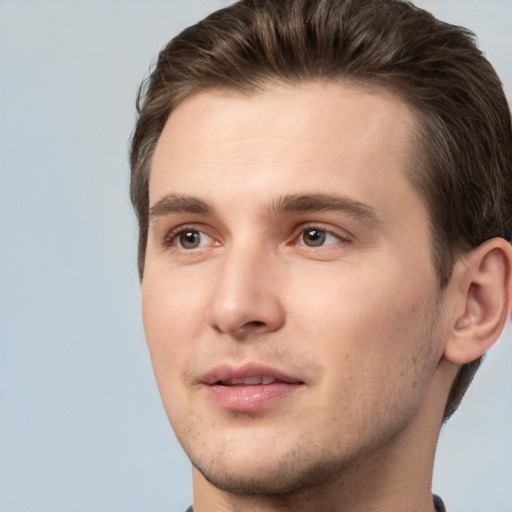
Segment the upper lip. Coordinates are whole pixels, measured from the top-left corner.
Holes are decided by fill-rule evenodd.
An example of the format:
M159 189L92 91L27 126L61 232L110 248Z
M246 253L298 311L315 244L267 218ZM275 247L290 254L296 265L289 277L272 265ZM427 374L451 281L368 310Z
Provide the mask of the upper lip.
M238 382L243 383L244 379L263 377L279 382L293 384L300 384L304 382L301 379L287 374L282 371L272 367L258 364L249 363L237 367L226 364L215 367L203 375L200 380L201 384L212 385L216 383L229 383L233 384Z

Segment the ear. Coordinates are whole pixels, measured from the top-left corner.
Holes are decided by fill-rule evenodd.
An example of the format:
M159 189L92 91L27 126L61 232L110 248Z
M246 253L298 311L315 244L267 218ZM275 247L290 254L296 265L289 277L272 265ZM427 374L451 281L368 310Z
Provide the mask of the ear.
M456 264L449 284L448 299L452 301L451 306L452 315L450 321L448 335L443 356L448 360L457 364L465 364L482 356L499 338L508 320L512 303L512 246L503 238L494 238L485 242L465 256Z

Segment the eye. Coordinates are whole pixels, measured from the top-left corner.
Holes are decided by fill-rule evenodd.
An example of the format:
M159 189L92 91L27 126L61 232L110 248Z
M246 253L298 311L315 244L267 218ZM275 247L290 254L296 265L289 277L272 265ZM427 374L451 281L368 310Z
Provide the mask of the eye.
M168 243L180 249L189 250L197 249L203 247L210 245L215 245L214 239L203 232L195 229L186 228L179 231L171 233L168 238Z
M303 230L299 237L298 244L303 245L310 247L320 247L322 246L340 242L341 238L331 233L326 230L317 228L308 228Z

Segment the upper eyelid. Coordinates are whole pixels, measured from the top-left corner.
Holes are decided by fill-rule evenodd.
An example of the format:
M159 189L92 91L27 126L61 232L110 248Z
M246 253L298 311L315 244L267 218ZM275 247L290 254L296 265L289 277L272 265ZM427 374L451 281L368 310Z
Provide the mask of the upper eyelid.
M169 234L178 234L184 231L195 231L199 232L208 236L212 236L209 233L209 229L203 226L198 225L194 223L189 223L191 224L183 224L170 229L168 231Z
M317 229L325 232L343 240L350 240L355 238L350 232L345 229L337 227L333 227L332 225L327 225L321 222L305 222L307 223L302 223L297 227L295 236L300 236L304 231L308 230Z
M300 235L306 232L313 231L318 231L326 233L327 235L331 235L336 238L342 239L346 238L344 236L340 234L333 230L327 229L317 226L310 226L312 227L308 227L304 228L299 231L299 235Z

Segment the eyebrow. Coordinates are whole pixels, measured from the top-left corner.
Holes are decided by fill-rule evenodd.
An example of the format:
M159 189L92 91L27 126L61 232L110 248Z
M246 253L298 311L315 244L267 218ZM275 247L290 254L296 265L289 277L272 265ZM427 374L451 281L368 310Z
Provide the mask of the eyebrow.
M213 212L213 207L205 201L191 196L178 195L173 193L171 193L164 196L151 206L149 214L151 220L168 214L185 212L206 215Z
M349 197L335 194L315 193L317 194L296 194L283 196L271 203L268 209L270 213L304 212L325 211L340 211L371 224L380 224L379 219L373 208L366 204ZM193 213L203 215L214 214L214 207L206 201L193 196L189 196L170 193L158 200L150 209L150 219L153 220L159 217L174 213Z
M280 198L270 206L270 211L280 212L338 211L345 212L354 217L362 220L371 224L379 224L380 222L375 210L370 206L366 204L349 197L335 194L302 194L284 196Z

